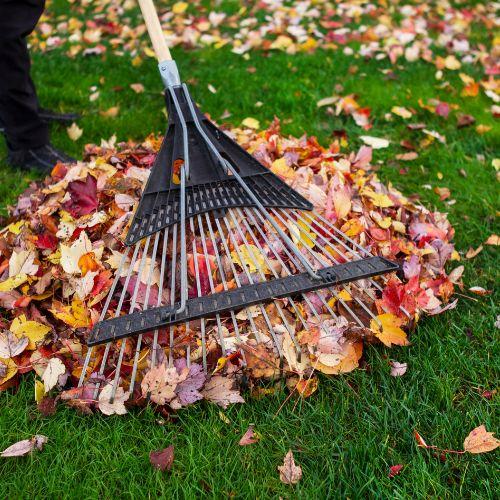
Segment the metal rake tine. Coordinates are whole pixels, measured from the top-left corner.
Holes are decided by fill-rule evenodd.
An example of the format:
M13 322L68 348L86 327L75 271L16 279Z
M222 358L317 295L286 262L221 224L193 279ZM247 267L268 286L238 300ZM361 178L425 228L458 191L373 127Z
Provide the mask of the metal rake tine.
M253 278L247 268L243 263L244 259L238 246L227 219L225 215L223 219L229 234L231 240L239 259L243 266L241 266L249 281L252 285L254 282ZM266 310L262 303L258 303L257 305L260 309L270 333L272 337L277 350L281 358L283 357L282 350L277 339L276 332L275 332L269 317ZM253 260L254 265L257 267L259 266L253 258L253 253L249 250L249 255Z
M147 309L149 306L149 299L152 282L153 272L154 268L154 264L156 260L156 255L158 247L160 232L156 232L153 247L151 259L151 263L149 271L148 280L145 297L144 305L143 309ZM131 375L130 388L129 390L132 395L134 389L136 376L137 372L137 366L139 358L142 343L142 339L143 335L140 334L137 340L132 373Z
M141 278L147 258L147 257L151 236L147 236L140 262L137 276L131 301L129 312L130 314L135 309L139 287L140 289ZM123 358L128 339L124 338L121 344L117 365L115 369L115 376L113 382L110 400L111 404L114 400L119 382L121 371L121 367L123 362ZM151 263L151 267L153 267L154 263Z
M170 264L171 275L170 280L170 305L173 306L175 305L176 274L177 254L177 224L174 224L172 232L172 254ZM169 358L168 363L171 367L173 363L174 337L174 326L169 326Z
M380 325L380 321L360 299L354 296L353 299L366 313L375 321ZM310 253L312 257L318 261L322 266L327 266L329 263L306 245L304 245L305 250ZM351 309L342 298L338 295L336 291L332 291L336 299L351 313ZM280 214L274 209L272 209L273 211L284 224L285 222ZM341 286L345 291L351 295L346 286L342 284ZM338 262L335 258L331 257L334 263L338 264ZM360 327L365 325L360 321ZM300 240L300 233L298 236Z
M194 225L193 218L190 218L190 225L191 231L193 235L193 243L192 241L194 263L195 273L195 277L197 293L198 297L202 297L201 290L201 285L199 273L199 267L198 263L196 241L194 237ZM206 328L205 319L204 316L201 320L201 331L202 353L202 359L203 369L206 374L207 372L207 364L206 341Z
M233 261L232 260L230 251L225 238L221 236L221 241L233 275L233 279L234 279L238 288L241 288L242 285L237 272ZM261 341L261 337L259 331L256 326L252 314L247 315L252 330L258 343L262 342ZM222 228L218 219L216 217L215 222L220 235L224 235Z
M162 300L163 288L165 276L166 264L166 260L168 248L168 243L169 227L167 227L163 233L162 253L160 270L159 289L157 304L157 307L160 307ZM158 337L159 331L156 327L153 334L153 344L151 356L151 367L155 367L156 363L156 351L158 347Z
M208 213L205 213L205 217L211 240L214 247L215 255L217 262L219 271L224 289L227 290L229 289L219 252L218 247ZM241 342L241 338L238 323L235 314L231 309L230 314L234 329L236 338ZM242 350L242 358L245 365L246 363L246 359L245 354Z
M117 270L111 287L106 298L106 300L100 315L99 321L102 321L105 317L110 303L118 282L120 278L123 267L127 257L130 252L130 248L127 248L126 252L123 253L119 266ZM88 348L86 356L78 384L78 388L82 386L84 382L86 373L94 347L92 346Z
M332 229L336 232L341 235L357 249L368 255L372 255L371 253L346 235L332 224L332 223L316 212L314 210L313 214ZM346 244L342 242L342 240L335 236L333 234L328 228L323 225L317 224L343 246L346 247ZM371 278L369 278L370 283L381 292L383 291L382 287L376 281ZM410 314L403 306L399 306L399 308L408 318L412 318ZM386 284L388 280L385 275L381 275L380 278ZM360 258L362 258L360 253L353 249L349 249Z
M135 246L133 254L123 288L122 290L117 308L115 312L115 317L118 317L121 311L130 279L132 273L134 268L137 257L137 255L141 245L141 242L138 242ZM98 374L100 377L103 375L106 365L112 343L110 340L106 345L101 364ZM93 399L96 399L101 384L98 380L93 394Z
M249 247L245 236L242 231L240 226L237 222L232 210L228 210L237 231L240 236L245 243L248 253L254 265L257 269L263 280L266 280L265 275L258 263L253 253ZM301 352L300 345L296 339L295 334L292 330L288 322L278 301L274 300L273 303L277 310L279 315L297 350ZM252 238L264 259L270 270L272 270L272 265L266 255L256 237L247 222L243 218L243 222L247 230L247 232ZM296 308L292 298L290 296L289 300L293 305L294 309Z
M215 293L215 288L211 272L211 268L207 249L206 240L202 220L200 215L197 215L197 220L199 229L199 233L201 236L202 246L205 259L205 264L208 276L211 293ZM224 357L226 354L225 343L224 339L221 319L220 314L216 314L216 319L219 337L222 354Z

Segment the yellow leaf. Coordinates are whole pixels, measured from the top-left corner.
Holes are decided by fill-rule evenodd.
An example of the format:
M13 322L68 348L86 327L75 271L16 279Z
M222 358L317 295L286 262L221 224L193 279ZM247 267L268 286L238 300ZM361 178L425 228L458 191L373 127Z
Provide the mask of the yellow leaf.
M185 12L188 6L188 4L189 3L180 1L181 2L176 2L172 7L172 12L175 14L181 14Z
M350 294L347 290L343 289L337 295L338 298L344 301L351 301L352 299L351 295Z
M15 362L10 358L4 359L5 358L0 358L0 363L6 366L7 370L5 375L2 379L0 376L0 385L4 384L6 382L12 378L18 372L18 368Z
M385 208L391 207L394 205L392 201L387 194L380 193L376 193L370 189L365 189L360 193L364 196L370 198L374 206Z
M254 118L248 117L242 121L242 125L245 127L253 129L259 129L260 125L260 122Z
M412 113L407 109L403 107L399 106L393 106L391 110L392 113L403 118L403 119L407 119L412 117Z
M25 336L30 340L26 350L32 350L36 349L36 344L42 340L51 331L50 327L42 323L36 321L28 320L24 314L14 319L8 329L18 337Z
M0 292L5 292L10 291L16 288L27 281L29 276L25 275L27 274L21 273L6 280L0 283Z
M283 157L276 160L272 163L271 170L273 173L284 179L289 179L291 180L295 178L295 173L293 169L287 165L286 159Z
M470 433L465 440L463 446L465 451L474 454L485 453L493 450L500 446L500 440L494 437L493 433L487 431L484 425L481 425L470 432Z
M392 344L404 346L409 344L405 332L400 327L402 323L401 319L394 315L389 313L385 313L377 316L377 318L380 323L380 326L375 319L372 319L370 323L370 328L375 334L378 339L388 347L392 347Z
M90 326L91 320L89 312L83 303L75 298L70 306L64 306L60 305L57 309L50 309L50 312L57 318L74 328L81 328Z
M5 229L5 230L17 235L20 233L22 227L25 223L24 219L19 221L14 223L9 224Z
M242 244L238 248L240 254L244 262L240 262L240 258L237 251L231 252L231 256L233 260L233 262L241 266L241 267L246 266L249 272L252 273L262 270L263 272L267 272L267 267L265 263L265 259L259 250L255 245L247 244L249 245Z
M35 401L38 403L42 400L45 394L45 390L44 385L40 380L35 379Z
M295 244L300 247L302 246L306 246L310 248L314 247L317 234L310 230L310 225L300 220L295 223L291 222L289 223L290 233L292 239Z

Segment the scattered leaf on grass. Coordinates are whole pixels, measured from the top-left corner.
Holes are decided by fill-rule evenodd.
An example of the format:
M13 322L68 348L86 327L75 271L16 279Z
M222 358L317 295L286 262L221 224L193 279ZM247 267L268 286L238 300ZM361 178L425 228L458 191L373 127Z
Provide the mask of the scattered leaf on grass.
M254 430L254 426L252 423L248 428L247 430L241 438L239 442L239 445L244 446L248 445L253 444L259 441L260 437Z
M399 377L404 375L406 373L407 369L407 363L400 363L396 361L392 361L390 362L391 368L390 375L395 377Z
M469 288L469 291L477 295L484 296L489 295L493 292L491 290L487 290L482 287L478 286L474 286Z
M366 145L370 146L374 149L381 149L386 148L389 146L390 142L389 140L381 138L379 138L371 136L360 136L360 138Z
M487 431L484 425L481 425L470 432L470 433L466 438L463 445L465 451L471 453L476 454L488 452L493 450L500 446L500 440L494 437L494 433Z
M24 456L30 453L34 450L42 450L43 446L48 440L47 436L41 435L35 435L33 438L25 440L20 441L10 446L0 453L0 457L15 457Z
M388 478L392 478L400 473L403 468L403 465L399 464L397 465L390 466Z
M161 470L162 472L166 470L170 471L173 464L174 458L174 447L175 446L171 445L166 448L161 450L155 451L151 451L149 456L150 462L154 468Z
M79 128L77 124L76 123L72 123L72 125L66 128L69 137L72 141L76 141L81 137L83 133L83 129Z
M293 450L289 450L284 459L284 462L282 466L277 466L280 474L280 480L285 484L296 484L302 477L302 471L301 467L295 464L294 457L292 451Z

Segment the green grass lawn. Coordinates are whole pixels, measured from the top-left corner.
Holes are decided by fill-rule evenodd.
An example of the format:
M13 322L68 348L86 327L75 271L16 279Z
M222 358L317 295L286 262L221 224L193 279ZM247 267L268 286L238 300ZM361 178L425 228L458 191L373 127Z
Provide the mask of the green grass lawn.
M443 461L415 445L413 430L418 430L430 445L460 450L468 432L481 424L498 433L497 399L482 398L481 391L495 389L499 374L495 295L470 298L461 296L456 310L421 321L407 348L366 347L364 369L339 377L321 377L319 391L308 400L289 401L278 411L286 396L285 390L264 400L252 400L223 412L231 423L227 423L216 406L204 403L178 412L174 421L163 423L151 408L120 417L83 417L62 406L54 417L41 418L33 399L33 378L27 375L18 392L0 392L0 449L39 432L50 438L44 450L26 458L0 460L0 491L3 498L57 497L80 498L152 497L187 498L204 495L213 497L354 498L494 498L500 487L495 462L498 454L449 456ZM451 91L434 78L435 68L422 62L394 68L394 78L388 79L381 70L391 67L387 61L356 61L337 52L319 51L312 55L251 54L248 62L225 49L190 52L175 51L183 78L191 82L192 93L216 121L227 109L234 126L250 115L266 126L275 114L285 121L283 131L296 135L308 132L327 144L334 130L346 129L351 150L356 150L364 133L349 116L332 117L315 105L318 99L335 94L334 86L343 85L342 94L357 93L361 105L371 107L374 126L367 134L392 140L389 149L374 151L374 163L381 162L380 176L408 194L418 193L426 206L448 212L456 231L456 246L462 253L481 244L492 233L497 232L498 184L491 162L498 154L499 132L488 109L492 103L485 97L461 98L458 72L445 72ZM126 57L67 59L60 51L34 56L34 74L43 106L82 113L83 138L73 144L63 128L53 127L53 143L78 157L84 144L117 135L118 140L141 139L151 132L163 132L165 125L161 84L153 59L134 69ZM436 142L420 151L418 160L403 164L393 158L403 151L398 142L406 138L418 144L418 133L409 131L400 117L388 122L383 117L395 105L413 107L420 113L414 119L447 136L446 146ZM476 285L492 290L498 277L496 248L487 246L475 259L466 262L465 287ZM457 104L479 122L494 128L480 136L473 127L457 129L455 115L446 120L419 108L418 99L438 98ZM0 197L3 207L12 202L33 177L6 167L3 144L0 150ZM303 469L303 479L293 488L280 483L277 468L289 448ZM148 452L174 444L175 460L172 472L163 474L151 469ZM241 448L237 442L251 422L262 436L260 443ZM389 376L388 359L409 363L408 373L400 379ZM456 203L447 207L427 185L449 188ZM121 113L115 118L103 118L98 112L119 104ZM389 466L403 463L401 475L388 479ZM92 85L101 90L98 101L88 102ZM141 82L147 91L136 95L128 85ZM356 75L347 71L352 64L359 66ZM206 88L209 83L217 89L215 95ZM477 75L475 68L466 68L468 74Z

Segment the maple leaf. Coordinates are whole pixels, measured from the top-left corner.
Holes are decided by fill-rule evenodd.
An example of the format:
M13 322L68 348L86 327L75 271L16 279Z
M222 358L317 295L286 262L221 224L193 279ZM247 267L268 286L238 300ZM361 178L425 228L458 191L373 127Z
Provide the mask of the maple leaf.
M98 406L102 413L106 415L114 415L112 414L122 415L127 413L127 411L124 403L129 399L129 393L124 391L123 387L118 387L114 397L113 402L110 402L113 390L113 384L109 383L104 387L99 395Z
M166 470L170 471L173 464L174 458L174 447L175 446L171 445L166 448L161 450L155 451L151 451L149 456L150 462L154 468L161 470L162 472Z
M150 369L143 378L141 385L142 392L144 397L149 397L155 404L164 405L174 399L176 395L175 391L177 384L186 378L179 375L175 367L167 368L165 364L161 364Z
M92 244L85 231L82 231L78 237L70 246L63 244L60 245L61 254L60 263L64 271L69 274L80 274L82 271L79 265L81 258L85 255L91 253L92 248Z
M463 445L465 451L474 454L484 453L492 451L500 446L500 440L494 437L493 433L487 431L484 425L480 425L480 426L471 431L469 435L466 438Z
M405 332L400 327L402 323L401 319L394 315L389 313L385 313L377 316L378 322L373 318L370 323L370 328L375 334L386 346L391 347L392 344L404 346L409 344Z
M10 331L15 334L18 338L23 337L27 337L29 341L27 348L29 350L34 350L38 342L42 341L51 330L50 327L37 321L27 320L26 315L22 314L13 320L9 328Z
M202 391L204 398L215 403L219 406L225 409L232 403L243 403L245 402L238 390L233 389L234 382L232 379L225 377L216 375L211 378Z
M98 206L97 191L97 181L92 175L88 174L85 180L76 180L69 183L67 188L70 198L63 206L73 217L77 218L91 213L96 210Z
M24 456L30 453L35 450L42 450L43 446L48 440L47 436L41 435L35 435L33 438L20 441L10 446L1 452L0 455L2 457L15 457Z
M278 467L280 475L280 480L285 484L295 484L301 480L302 476L302 468L295 464L294 457L292 451L293 450L289 450L284 459L283 465Z

